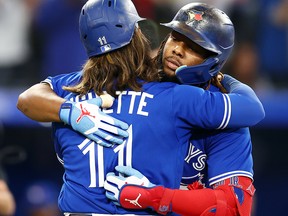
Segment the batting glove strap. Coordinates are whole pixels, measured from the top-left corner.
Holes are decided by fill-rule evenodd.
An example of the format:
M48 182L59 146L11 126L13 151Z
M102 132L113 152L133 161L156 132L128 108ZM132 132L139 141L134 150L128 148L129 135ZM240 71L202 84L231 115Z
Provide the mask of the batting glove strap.
M59 112L59 116L60 120L69 125L71 125L71 116L70 118L72 108L75 102L67 101L63 103L60 108Z
M161 200L160 201L159 208L158 206L157 213L165 215L170 212L172 211L172 201L175 191L176 190L167 189L167 187L164 191L164 193Z
M150 208L160 214L165 215L171 211L171 201L174 194L173 190L167 189L166 189L162 186L157 186L150 188L145 187L141 186L131 185L127 184L129 185L124 185L121 190L119 196L119 201L122 207L129 209L138 209L136 210Z

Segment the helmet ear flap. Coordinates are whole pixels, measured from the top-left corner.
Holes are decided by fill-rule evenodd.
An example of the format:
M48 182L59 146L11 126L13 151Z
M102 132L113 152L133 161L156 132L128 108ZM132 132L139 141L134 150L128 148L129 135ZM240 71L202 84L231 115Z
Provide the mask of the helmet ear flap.
M217 62L218 63L216 63L211 67L209 71L211 72L208 72L212 75L210 76L215 76L213 75L217 74L218 70L219 72L220 70L221 69L224 62L223 61L219 61L219 58Z
M181 83L184 84L194 85L208 82L213 76L211 74L211 70L217 70L219 66L218 61L219 63L219 58L209 58L201 64L193 66L187 66L185 65L178 68L177 68L175 72L176 76Z

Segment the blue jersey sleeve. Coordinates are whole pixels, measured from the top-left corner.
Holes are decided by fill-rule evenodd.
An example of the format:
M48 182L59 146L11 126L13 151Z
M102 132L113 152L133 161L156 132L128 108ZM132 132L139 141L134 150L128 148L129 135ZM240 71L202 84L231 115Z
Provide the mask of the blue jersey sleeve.
M223 116L227 114L224 102L223 95L219 93L220 94L214 94L208 91L206 91L197 87L190 86L186 85L179 85L174 88L175 92L173 93L175 94L173 102L173 106L177 116L188 123L192 124L193 127L198 127L210 129L215 129L219 127L223 119Z
M230 93L229 95L232 106L231 115L231 119L229 124L231 127L235 127L247 124L249 124L245 126L252 126L256 124L260 121L265 117L265 112L262 104L252 88L245 84L240 82L229 75L225 75L223 81L224 86Z
M197 87L182 85L174 88L174 101L173 105L178 116L182 119L186 119L186 121L192 123L194 126L209 129L217 129L232 128L247 127L255 125L263 119L265 114L261 103L251 88L243 84L236 88L230 94L225 94L218 92L214 92L206 91Z
M63 74L52 77L51 76L47 77L44 81L41 82L48 83L55 93L59 96L63 98L65 98L66 95L70 93L71 92L64 91L63 88L65 86L72 86L77 84L81 81L82 75L82 71L78 71L80 72L75 72L67 74Z

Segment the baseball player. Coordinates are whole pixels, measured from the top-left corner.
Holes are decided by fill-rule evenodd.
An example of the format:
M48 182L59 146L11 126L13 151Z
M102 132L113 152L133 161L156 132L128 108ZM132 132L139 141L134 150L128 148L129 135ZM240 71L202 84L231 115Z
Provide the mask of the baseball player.
M252 199L255 190L253 184L253 166L251 138L248 127L238 129L214 130L198 130L193 135L186 153L183 175L181 184L191 190L176 190L166 189L162 186L156 186L150 183L154 187L146 189L141 186L122 186L124 182L129 182L131 177L140 185L148 179L139 172L130 167L115 167L122 175L117 177L112 173L108 173L105 185L107 189L107 197L129 209L141 209L149 207L161 214L166 214L171 211L183 215L194 215L247 216L251 215ZM226 91L218 80L222 77L220 70L230 54L234 43L234 31L232 23L225 13L216 8L203 3L191 3L181 8L171 22L164 25L173 30L161 46L157 57L159 68L163 68L165 79L175 80L175 69L178 78L182 83L196 85L214 92ZM190 66L178 67L179 62ZM120 188L120 196L116 198L115 193L119 194Z
M64 182L59 198L59 206L64 215L88 215L121 214L147 215L155 214L148 209L133 211L121 208L106 198L104 187L105 175L114 170L115 165L124 165L133 166L154 182L170 188L178 188L180 183L185 152L188 147L191 129L198 127L211 129L218 128L250 126L259 122L264 116L264 109L252 89L229 76L224 76L222 83L229 90L230 94L214 93L190 86L167 82L158 83L158 72L151 62L147 43L136 24L141 20L134 6L130 0L115 1L101 0L89 0L84 6L80 15L80 26L81 38L89 58L82 71L48 78L43 82L49 83L54 92L66 100L59 108L59 118L62 122L53 122L53 132L56 152L65 169L63 178ZM116 145L106 148L101 145L101 140L94 140L86 137L93 131L98 131L98 126L107 131L111 130L110 137L118 133L106 126L115 122L108 117L116 117L127 122L129 135L122 145ZM103 101L97 96L104 94L104 90L115 97L114 102L110 109L105 111L106 115L99 111L99 107ZM35 89L44 87L44 83L20 95L18 105L21 110L26 107L22 102L29 100L29 96ZM34 116L33 112L29 112L28 116ZM103 127L102 121L109 123ZM83 125L83 130L79 130L79 125ZM143 186L150 186L147 181ZM49 97L55 97L52 93ZM94 135L102 135L102 132ZM244 102L246 106L241 107Z

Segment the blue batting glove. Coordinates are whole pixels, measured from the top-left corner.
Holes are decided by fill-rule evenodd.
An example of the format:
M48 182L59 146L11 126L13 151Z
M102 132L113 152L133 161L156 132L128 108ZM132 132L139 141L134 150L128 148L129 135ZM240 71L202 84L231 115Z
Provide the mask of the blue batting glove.
M116 176L115 173L111 172L106 175L106 179L104 185L104 187L106 191L106 197L111 200L117 205L120 205L118 200L119 198L119 194L121 190L122 187L127 184L138 185L145 187L154 187L155 185L148 180L144 175L137 170L131 167L125 166L116 166L115 169L119 172L119 176Z
M62 104L59 112L59 116L62 121L67 124L71 126L74 130L79 132L88 138L105 147L109 147L115 144L121 144L124 142L124 138L128 137L128 133L126 130L130 127L126 123L112 117L108 115L101 111L100 107L102 104L102 98L94 98L89 100L81 102L77 102L67 101Z

